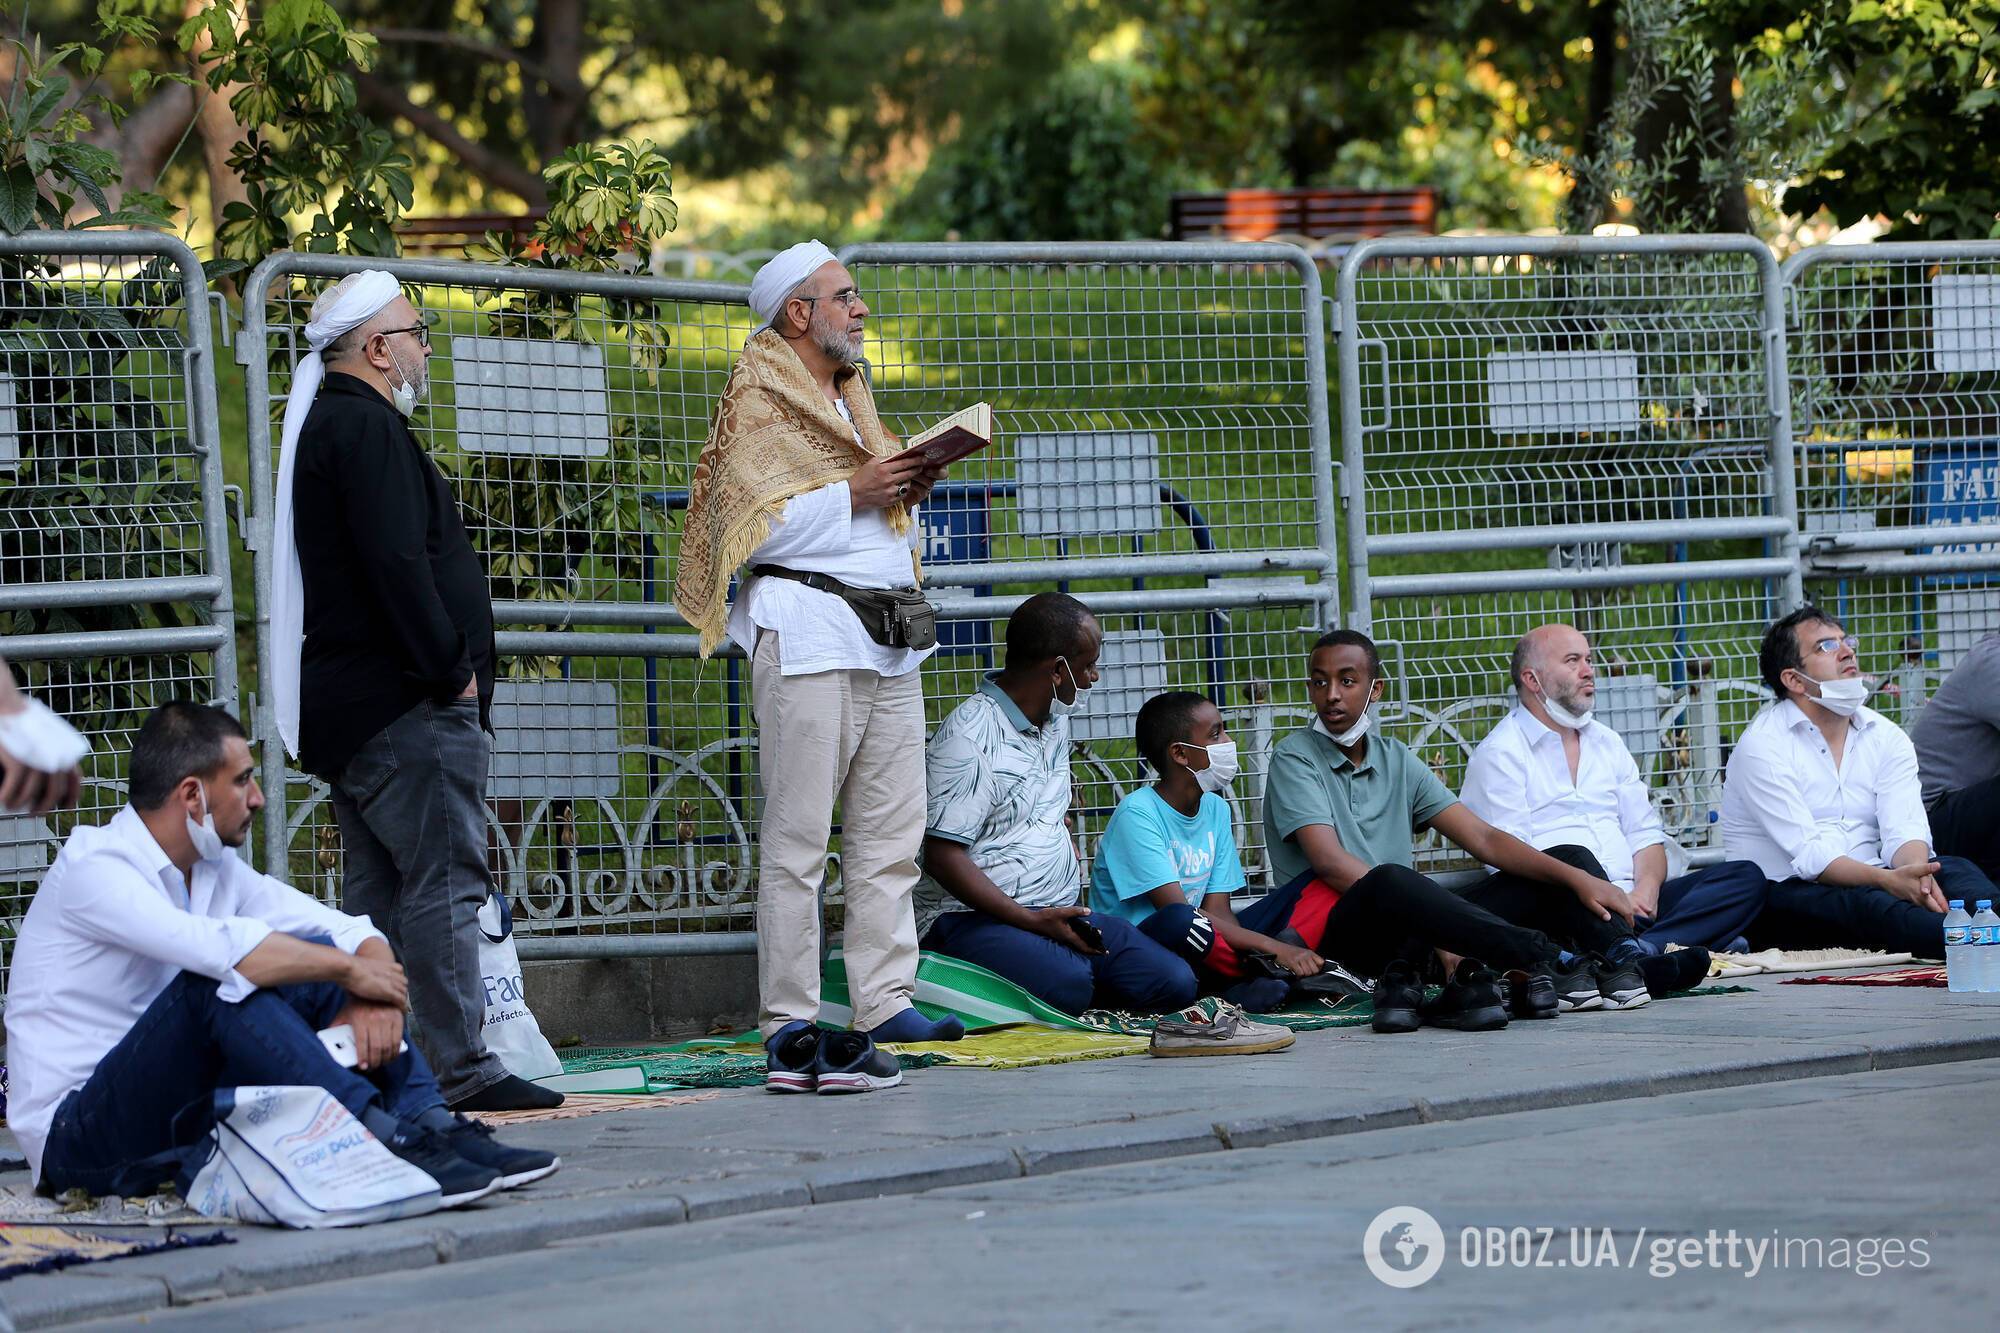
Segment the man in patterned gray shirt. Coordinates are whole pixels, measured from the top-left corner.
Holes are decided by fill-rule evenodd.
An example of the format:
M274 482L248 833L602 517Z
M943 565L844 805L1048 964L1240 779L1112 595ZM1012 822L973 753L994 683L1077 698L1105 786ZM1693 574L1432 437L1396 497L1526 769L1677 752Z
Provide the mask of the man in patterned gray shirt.
M925 874L916 891L917 924L923 948L972 962L999 974L1064 1012L1077 1014L1094 1005L1141 1012L1174 1012L1194 1002L1197 980L1188 964L1119 917L1093 913L1080 904L1081 867L1066 819L1071 804L1070 717L1087 705L1103 636L1098 622L1081 602L1061 593L1042 593L1024 602L1007 623L1005 663L939 725L927 749L928 802L923 855Z

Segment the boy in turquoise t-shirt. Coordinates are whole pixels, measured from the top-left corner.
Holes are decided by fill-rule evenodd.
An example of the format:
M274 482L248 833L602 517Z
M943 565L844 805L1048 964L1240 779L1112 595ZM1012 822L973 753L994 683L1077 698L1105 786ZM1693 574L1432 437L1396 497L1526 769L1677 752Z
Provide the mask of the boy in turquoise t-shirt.
M1251 975L1243 954L1265 952L1296 977L1315 976L1325 964L1292 927L1301 907L1321 925L1332 905L1303 902L1315 890L1309 885L1266 897L1238 919L1230 895L1246 885L1224 791L1238 770L1236 747L1215 704L1199 694L1177 690L1154 697L1141 708L1136 723L1136 747L1159 778L1153 786L1134 791L1120 801L1099 842L1091 874L1092 909L1134 921L1143 933L1192 962L1205 988L1249 1009L1269 1009L1283 1002L1290 984L1281 978Z

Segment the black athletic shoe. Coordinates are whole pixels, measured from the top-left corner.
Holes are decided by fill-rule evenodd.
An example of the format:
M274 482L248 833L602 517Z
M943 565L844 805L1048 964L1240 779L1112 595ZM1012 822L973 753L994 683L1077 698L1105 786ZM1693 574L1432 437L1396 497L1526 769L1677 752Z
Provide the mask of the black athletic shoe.
M1568 964L1557 962L1550 965L1551 982L1557 996L1560 1012L1566 1012L1597 1009L1602 1007L1604 1000L1599 988L1597 970L1600 960L1594 955L1575 956Z
M1658 956L1639 959L1638 967L1652 996L1661 997L1692 989L1700 984L1707 978L1711 961L1710 952L1704 948L1683 948Z
M1598 987L1604 1009L1620 1010L1637 1008L1649 1003L1652 998L1637 961L1629 959L1613 962L1593 957L1597 970Z
M866 1033L850 1031L826 1032L820 1042L814 1069L819 1094L860 1093L895 1087L902 1082L901 1067L894 1056L880 1049Z
M492 1112L553 1109L563 1104L564 1095L509 1073L497 1082L451 1104L451 1110L461 1113Z
M543 1151L511 1147L498 1141L491 1126L477 1120L459 1117L453 1128L444 1132L445 1140L459 1156L477 1165L490 1168L500 1173L499 1188L511 1189L552 1175L561 1166L560 1157Z
M501 1188L501 1172L493 1167L472 1161L456 1152L444 1132L406 1126L384 1143L390 1151L403 1160L423 1171L439 1184L442 1195L441 1207L452 1208L475 1201Z
M769 1045L765 1086L768 1091L783 1093L804 1093L814 1091L817 1083L815 1070L822 1039L828 1034L816 1025L808 1023L778 1037Z
M1560 1004L1552 977L1546 969L1538 968L1532 971L1514 970L1507 973L1505 979L1508 1015L1514 1020L1556 1019L1560 1011Z
M1509 1019L1499 980L1491 970L1475 959L1466 958L1462 960L1438 997L1422 1008L1422 1020L1429 1025L1467 1031L1490 1031L1505 1028Z
M1399 959L1390 963L1375 983L1372 994L1373 1008L1372 1028L1379 1033L1402 1033L1416 1030L1420 1022L1420 1010L1426 990L1414 967L1407 961Z

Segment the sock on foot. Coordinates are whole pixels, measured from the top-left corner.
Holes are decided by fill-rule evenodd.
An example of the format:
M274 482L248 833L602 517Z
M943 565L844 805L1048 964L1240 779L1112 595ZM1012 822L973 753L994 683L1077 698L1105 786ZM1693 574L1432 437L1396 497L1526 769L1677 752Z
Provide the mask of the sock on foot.
M364 1108L359 1118L362 1123L377 1140L387 1143L404 1127L402 1121L382 1108L372 1104Z
M1615 942L1604 950L1604 956L1607 961L1615 963L1630 963L1637 962L1649 955L1638 939L1628 936Z
M448 1131L455 1127L457 1120L447 1107L441 1104L418 1114L413 1122L420 1128L433 1130Z
M1561 966L1567 967L1573 964L1579 956L1567 950L1559 950L1558 961Z
M1283 1006L1290 992L1290 983L1273 977L1262 977L1239 981L1222 992L1221 998L1251 1013L1262 1013L1275 1011Z
M519 1110L545 1110L561 1106L565 1102L562 1094L509 1074L498 1082L452 1104L452 1109L461 1112L493 1112Z
M934 1041L957 1041L965 1035L964 1025L957 1016L948 1014L936 1020L926 1019L915 1007L904 1010L870 1031L868 1035L878 1043L900 1043Z

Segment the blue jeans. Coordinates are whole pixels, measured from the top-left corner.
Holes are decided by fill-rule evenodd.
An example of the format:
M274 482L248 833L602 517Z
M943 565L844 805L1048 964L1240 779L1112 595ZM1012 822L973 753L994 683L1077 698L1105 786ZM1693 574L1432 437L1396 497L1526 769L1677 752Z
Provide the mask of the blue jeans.
M1105 955L1085 955L1046 937L1001 922L979 911L949 911L937 919L921 943L924 949L952 956L993 971L1065 1013L1076 1015L1093 1006L1147 1013L1173 1012L1193 1004L1197 991L1195 975L1189 965L1140 933L1134 925L1124 919L1091 912L1085 919L1104 935Z
M444 1102L437 1085L415 1047L368 1074L341 1067L316 1036L349 1002L345 989L326 981L260 989L236 1004L219 1000L217 981L184 972L159 995L81 1087L67 1095L57 1109L44 1149L41 1181L55 1193L78 1187L94 1195L144 1195L171 1179L184 1189L208 1156L213 1094L218 1088L242 1086L319 1086L332 1093L358 1119L371 1104L407 1121Z
M1753 948L1807 949L1824 948L1855 948L1909 953L1922 958L1943 958L1943 915L1899 898L1880 888L1824 885L1814 881L1791 879L1770 884L1765 906L1749 934ZM1974 863L1955 856L1939 856L1938 884L1946 899L1965 899L1968 911L1979 898L2000 900L1992 882Z
M1660 889L1656 918L1640 918L1634 923L1650 952L1660 952L1669 943L1720 950L1749 933L1751 925L1764 907L1769 884L1761 868L1751 861L1727 861L1665 882Z
M480 725L478 699L464 697L449 704L421 702L365 743L329 787L343 850L342 909L366 917L386 935L407 972L415 1035L450 1100L461 1101L508 1077L508 1070L484 1044L485 1004L477 916L492 887L484 803L492 740Z

